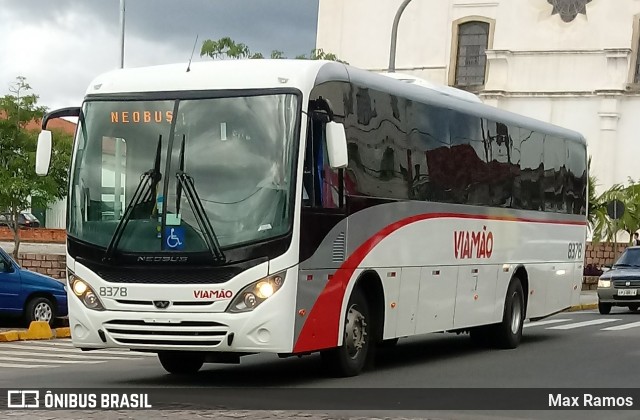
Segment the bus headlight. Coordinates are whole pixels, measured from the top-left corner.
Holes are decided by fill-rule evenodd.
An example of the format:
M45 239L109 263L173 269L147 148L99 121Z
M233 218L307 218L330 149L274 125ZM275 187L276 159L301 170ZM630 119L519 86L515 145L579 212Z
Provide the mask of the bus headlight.
M105 309L103 306L94 290L83 280L78 277L73 273L69 272L69 283L74 295L79 298L82 303L89 309L101 311Z
M276 293L282 286L284 282L285 274L283 273L279 273L274 275L261 279L248 285L239 292L229 306L227 310L229 312L245 312L253 310L263 302Z

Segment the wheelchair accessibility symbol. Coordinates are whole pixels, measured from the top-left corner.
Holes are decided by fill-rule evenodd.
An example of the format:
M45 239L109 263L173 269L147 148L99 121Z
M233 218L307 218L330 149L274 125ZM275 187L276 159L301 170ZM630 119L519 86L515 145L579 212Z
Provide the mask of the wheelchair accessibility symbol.
M177 227L167 227L165 233L165 243L166 249L176 250L180 250L184 248L184 244L185 240L184 241L185 233L184 228Z

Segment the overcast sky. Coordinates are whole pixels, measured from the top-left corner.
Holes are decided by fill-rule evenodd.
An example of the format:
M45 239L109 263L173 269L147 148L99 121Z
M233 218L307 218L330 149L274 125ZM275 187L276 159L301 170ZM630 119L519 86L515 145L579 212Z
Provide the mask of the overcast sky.
M79 105L90 81L100 73L118 68L120 64L120 0L0 0L0 95L5 95L17 76L25 76L36 94L40 95L40 104L52 109ZM126 0L125 39L125 68L188 61L197 35L199 35L194 61L211 60L198 56L202 41L226 36L248 45L252 52L261 52L267 56L274 49L280 50L290 57L309 53L315 46L318 0Z

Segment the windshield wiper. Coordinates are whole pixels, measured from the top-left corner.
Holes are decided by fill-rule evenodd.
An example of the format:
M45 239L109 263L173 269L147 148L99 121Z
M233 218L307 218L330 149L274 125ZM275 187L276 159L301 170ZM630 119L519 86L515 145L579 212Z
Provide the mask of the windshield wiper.
M139 204L153 200L157 192L156 188L162 177L160 170L160 163L162 135L160 135L158 142L154 167L142 174L140 181L131 200L118 224L104 255L103 260L106 261L111 260L114 253L134 210Z
M178 181L176 197L176 208L178 214L180 207L180 202L182 191L184 191L193 211L206 243L215 261L221 263L226 262L226 257L222 251L212 226L195 188L193 178L184 171L185 136L183 136L180 155L180 162L179 171L175 174Z

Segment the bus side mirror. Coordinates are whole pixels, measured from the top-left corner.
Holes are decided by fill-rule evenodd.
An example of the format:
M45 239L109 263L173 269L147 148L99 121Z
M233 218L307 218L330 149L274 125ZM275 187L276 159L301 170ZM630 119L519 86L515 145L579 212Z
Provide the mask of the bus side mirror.
M52 150L52 135L51 131L46 130L42 130L38 137L38 141L36 154L35 171L38 176L45 176L48 174Z
M346 168L348 164L348 153L345 128L344 128L343 124L334 122L328 122L326 125L326 133L327 151L330 165L333 169Z

